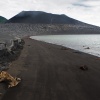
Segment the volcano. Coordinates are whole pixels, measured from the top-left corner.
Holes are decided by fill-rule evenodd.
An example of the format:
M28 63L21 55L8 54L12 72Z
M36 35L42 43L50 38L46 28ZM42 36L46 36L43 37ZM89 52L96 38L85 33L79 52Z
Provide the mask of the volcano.
M63 14L61 15L48 13L40 11L23 11L13 17L6 22L9 23L25 23L40 24L74 24L72 25L80 24L78 25L84 24L84 23L69 17Z

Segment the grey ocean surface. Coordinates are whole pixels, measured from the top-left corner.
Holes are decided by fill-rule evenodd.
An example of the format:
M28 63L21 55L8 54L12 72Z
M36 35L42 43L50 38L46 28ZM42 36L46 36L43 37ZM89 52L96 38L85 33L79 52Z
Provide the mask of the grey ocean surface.
M51 35L37 36L31 36L30 38L37 40L42 41L49 43L60 45L73 49L81 51L87 53L100 57L100 35L96 35L98 34L94 35L93 34L91 35Z

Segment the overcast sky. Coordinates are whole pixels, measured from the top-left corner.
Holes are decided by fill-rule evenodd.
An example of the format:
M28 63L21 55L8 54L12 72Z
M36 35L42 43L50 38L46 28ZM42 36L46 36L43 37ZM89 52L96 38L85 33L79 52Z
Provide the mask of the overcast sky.
M100 26L100 0L0 0L0 15L6 17L8 19L12 17L18 13L24 10L25 11L30 11L28 10L35 11L44 11L52 13L61 14L66 14L68 16L81 21L91 24L95 25Z

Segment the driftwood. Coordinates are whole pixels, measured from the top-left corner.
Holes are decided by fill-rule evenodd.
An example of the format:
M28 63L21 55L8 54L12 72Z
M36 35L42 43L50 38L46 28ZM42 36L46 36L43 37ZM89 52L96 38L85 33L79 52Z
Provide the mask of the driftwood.
M13 87L17 85L18 85L18 83L22 80L20 78L14 77L10 75L10 74L5 71L1 71L0 74L0 82L4 81L7 82L8 82L8 88Z

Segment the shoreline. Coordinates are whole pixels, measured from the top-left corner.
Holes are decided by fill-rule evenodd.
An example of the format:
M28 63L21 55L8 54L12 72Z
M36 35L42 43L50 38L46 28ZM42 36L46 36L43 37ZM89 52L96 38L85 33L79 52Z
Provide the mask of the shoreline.
M17 86L13 88L8 89L4 85L0 92L3 90L4 93L1 100L7 100L9 97L9 100L35 100L83 100L99 100L100 98L99 91L100 93L100 84L99 86L100 80L100 61L99 57L98 57L88 54L81 52L77 52L77 50L75 50L61 46L35 40L29 38L25 38L25 44L21 54L18 59L12 62L8 71L11 75L21 77L22 79L21 83ZM84 71L80 69L80 65L81 66L85 64L88 68L88 70Z
M95 41L94 41L94 37L92 36L91 38L89 38L90 36L89 36L89 33L88 36L86 37L86 35L83 35L81 36L79 35L77 37L75 37L76 39L73 40L74 37L71 35L68 36L68 35L64 35L63 37L62 35L58 35L58 36L57 35L53 37L52 35L50 35L48 36L48 35L46 35L42 37L42 36L30 36L31 39L33 38L34 39L42 42L47 42L47 43L50 43L55 45L60 45L66 47L66 48L70 48L71 49L79 51L79 52L83 52L94 56L100 57L100 53L99 50L100 48L99 45L97 43L99 43L99 38L98 37L99 37L99 35L95 36L98 39L96 41L97 43L95 43ZM79 41L76 41L81 38L82 40L79 42ZM90 39L91 41L87 41L87 39ZM83 41L86 40L87 42ZM74 36L76 36L75 34ZM83 39L83 37L85 38ZM88 44L87 42L89 42ZM82 37L82 36L84 36ZM60 39L60 38L62 38ZM57 37L56 36L57 36ZM71 39L72 38L72 39ZM60 42L59 41L60 41ZM92 41L92 42L91 41ZM91 42L91 43L90 43ZM95 43L95 44L94 43Z
M33 36L28 37L33 40L39 41L42 42L49 44L60 46L63 48L68 49L75 51L75 53L84 53L88 55L89 55L100 58L100 56L98 53L99 56L98 56L95 54L93 54L85 52L78 50L77 50L73 48L67 47L63 45L57 44L52 43L40 40L30 38ZM88 47L87 45L86 48L83 49L88 49ZM81 33L81 35L82 35L82 34Z

